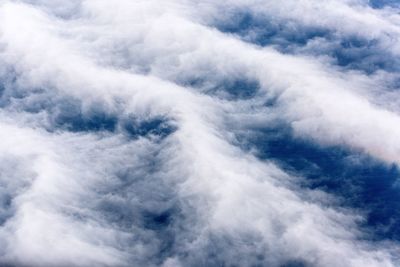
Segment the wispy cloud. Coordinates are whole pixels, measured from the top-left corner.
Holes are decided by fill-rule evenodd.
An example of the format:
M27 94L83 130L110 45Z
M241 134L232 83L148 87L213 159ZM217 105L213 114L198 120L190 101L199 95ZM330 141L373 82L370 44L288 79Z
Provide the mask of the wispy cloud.
M400 127L397 61L399 57L400 19L396 5L357 0L323 1L251 1L229 0L224 2L180 0L158 1L99 0L49 1L2 1L0 7L0 263L12 266L278 266L398 266L399 236L394 226L399 225L400 214L376 211L398 206L397 166L400 162Z

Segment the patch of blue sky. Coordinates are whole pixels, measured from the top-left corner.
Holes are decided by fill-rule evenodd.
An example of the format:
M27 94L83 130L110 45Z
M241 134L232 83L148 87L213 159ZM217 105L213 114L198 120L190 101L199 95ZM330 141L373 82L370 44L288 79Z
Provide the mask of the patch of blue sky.
M371 7L376 8L380 8L389 7L399 7L400 4L398 0L369 0L368 2Z
M160 117L139 118L133 115L129 116L122 116L109 111L105 107L101 107L101 104L97 105L93 105L88 108L83 110L79 102L75 102L61 101L56 107L57 110L56 115L53 119L53 124L56 129L62 129L74 132L94 132L98 131L113 132L121 132L131 139L136 139L140 137L146 137L153 136L162 139L173 133L176 129L176 127L168 118Z
M124 132L128 134L132 138L136 138L140 136L147 136L151 135L156 136L162 138L166 137L176 131L177 128L172 121L170 121L166 118L160 116L146 119L139 119L132 116L132 117L122 120L120 124Z
M331 33L330 31L320 27L304 27L293 21L287 21L283 22L273 18L257 17L252 13L240 10L232 13L231 16L223 20L215 22L215 27L219 30L223 32L235 34L239 36L244 40L261 46L273 45L277 46L281 49L284 49L294 44L305 45L307 41L317 37L323 37Z
M218 73L215 77L207 75L209 73L204 74L194 73L194 75L187 76L183 77L178 77L176 82L181 85L185 86L189 86L203 93L223 99L228 100L249 100L255 97L260 91L260 86L259 82L251 77L247 77L246 75L229 75Z
M75 132L92 131L113 131L117 128L118 118L114 115L110 114L97 106L93 106L87 110L83 110L80 102L76 100L70 99L65 99L55 105L50 112L55 115L52 117L53 122L53 126L57 129L63 129L69 131Z
M360 226L371 240L393 240L400 241L400 168L394 164L387 164L371 157L359 151L354 151L348 148L339 146L331 147L322 147L311 141L297 138L293 135L289 127L279 126L275 128L259 129L240 137L243 146L249 149L255 149L259 158L275 161L286 171L305 178L300 185L312 189L319 189L334 195L339 199L341 205L358 210L366 216L366 220Z
M160 117L148 118L138 118L133 115L129 116L125 116L109 110L101 103L97 103L84 107L81 101L72 97L58 96L49 89L40 88L36 89L25 90L13 85L7 85L0 83L0 106L4 109L15 110L19 112L25 112L30 113L34 116L36 113L45 112L48 114L49 125L45 128L50 132L57 131L84 132L108 132L112 133L121 132L131 139L135 139L141 136L153 136L163 138L171 134L176 130L176 126L169 122L167 118Z
M391 72L399 72L399 58L388 51L382 48L378 40L368 40L360 36L347 36L340 34L332 29L314 26L306 26L294 21L286 20L282 21L276 18L257 16L249 12L239 10L231 13L228 17L223 20L215 22L215 27L222 32L234 34L243 40L261 46L271 46L283 53L290 54L300 54L314 56L323 56L332 58L332 63L346 69L357 70L370 74L378 70L383 70Z

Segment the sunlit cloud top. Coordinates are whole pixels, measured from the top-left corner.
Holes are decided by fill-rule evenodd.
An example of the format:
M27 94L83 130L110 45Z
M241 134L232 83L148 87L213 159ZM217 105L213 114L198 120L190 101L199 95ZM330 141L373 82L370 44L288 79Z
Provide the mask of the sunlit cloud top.
M400 7L397 1L337 0L274 1L270 0L228 0L224 1L162 0L70 0L0 0L0 266L109 266L113 267L150 266L177 267L191 266L346 267L400 267L400 93Z

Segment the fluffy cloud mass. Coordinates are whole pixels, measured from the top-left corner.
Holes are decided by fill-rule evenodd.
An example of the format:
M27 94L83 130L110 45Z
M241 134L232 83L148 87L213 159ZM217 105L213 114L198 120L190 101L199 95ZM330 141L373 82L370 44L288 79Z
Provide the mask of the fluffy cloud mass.
M162 0L0 0L0 266L161 266L165 267L196 266L343 267L400 267L400 95L398 91L400 76L400 7L393 1L341 0L228 0L224 1Z

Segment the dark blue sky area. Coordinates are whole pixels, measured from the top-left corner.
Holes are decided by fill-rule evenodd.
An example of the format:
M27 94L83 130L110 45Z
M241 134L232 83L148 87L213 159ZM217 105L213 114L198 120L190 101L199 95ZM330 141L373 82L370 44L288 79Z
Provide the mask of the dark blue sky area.
M295 138L289 128L259 129L243 138L245 147L256 149L260 158L272 160L288 172L305 178L300 185L312 189L319 189L337 196L341 205L357 209L366 215L366 221L361 225L367 234L367 238L380 240L389 239L400 241L400 171L397 165L384 163L358 151L354 151L340 146L328 147L323 147L303 139Z

